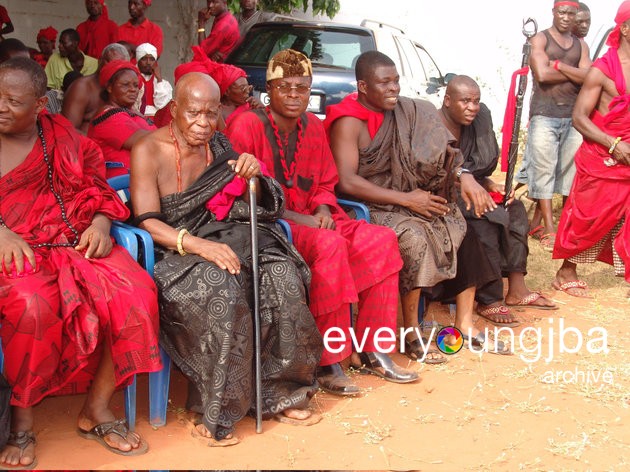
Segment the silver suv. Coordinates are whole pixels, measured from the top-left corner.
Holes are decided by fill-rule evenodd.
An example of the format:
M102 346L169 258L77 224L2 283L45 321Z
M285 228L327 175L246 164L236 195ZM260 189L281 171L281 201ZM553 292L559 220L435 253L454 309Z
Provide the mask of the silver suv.
M378 50L389 56L395 63L400 75L401 95L431 100L437 107L441 106L441 93L450 75L444 77L432 57L419 43L405 35L402 30L383 23L366 20L359 26L325 22L313 22L284 17L275 21L257 24L252 27L239 47L227 58L227 62L242 68L247 72L249 81L254 86L254 95L264 103L269 100L265 91L265 73L268 60L280 50L290 48L301 51L309 57L313 64L313 83L308 110L324 118L326 107L340 102L347 94L356 90L354 67L359 54L372 50Z

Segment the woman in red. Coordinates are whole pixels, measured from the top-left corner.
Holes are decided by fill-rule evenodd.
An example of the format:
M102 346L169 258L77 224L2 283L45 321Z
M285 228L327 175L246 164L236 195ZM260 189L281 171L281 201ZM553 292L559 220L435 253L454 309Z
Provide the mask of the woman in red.
M99 78L104 104L97 112L89 126L87 135L99 145L105 157L107 168L107 178L128 173L130 165L130 153L133 146L141 137L156 129L150 120L133 110L139 93L139 70L128 61L116 60L108 63L100 71Z

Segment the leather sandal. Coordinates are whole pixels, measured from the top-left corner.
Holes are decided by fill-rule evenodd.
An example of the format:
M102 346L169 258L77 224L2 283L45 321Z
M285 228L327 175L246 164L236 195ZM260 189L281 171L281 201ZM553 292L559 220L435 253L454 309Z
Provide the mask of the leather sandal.
M109 451L120 455L131 456L140 455L146 453L148 449L147 443L141 439L138 447L125 451L112 446L106 442L104 438L110 434L116 434L128 442L127 438L130 432L125 419L119 419L114 421L101 423L88 430L78 428L77 432L82 438L95 440L104 446Z
M361 373L366 373L373 374L393 383L408 383L416 381L419 377L417 372L402 368L393 362L393 361L387 354L376 352L360 352L359 357L362 365L357 367Z
M36 441L35 434L31 431L21 431L17 432L10 432L6 445L15 447L19 449L21 454L20 459L23 452L30 444L36 445ZM33 470L37 465L37 458L35 457L31 463L26 465L23 465L19 463L15 465L4 463L0 463L0 470Z
M316 375L319 386L319 388L326 392L336 395L343 396L359 395L360 391L359 387L351 381L351 380L344 372L340 364L338 362L327 366L318 366Z
M405 350L404 354L412 360L425 363L426 364L441 364L447 362L447 358L436 349L428 349L425 354L424 348L429 344L429 340L423 338L423 344L417 338L411 341L405 340ZM429 357L430 354L434 355L437 354L441 357Z

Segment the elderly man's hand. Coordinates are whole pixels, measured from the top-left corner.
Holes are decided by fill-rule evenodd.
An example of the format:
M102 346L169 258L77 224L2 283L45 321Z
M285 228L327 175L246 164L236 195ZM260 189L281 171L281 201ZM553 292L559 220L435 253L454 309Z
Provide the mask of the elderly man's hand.
M23 275L25 267L25 258L33 270L36 270L37 266L34 252L24 239L6 227L0 225L0 269L3 273L11 275L13 263L17 275Z
M185 235L185 239L186 243L185 248L187 252L196 254L211 262L215 263L218 267L229 272L234 275L240 273L240 261L237 255L227 244L210 241L189 235Z
M239 156L237 160L229 160L228 165L232 167L234 171L238 176L243 178L248 179L254 176L258 176L262 175L261 170L260 164L256 158L252 155L248 153L244 153Z

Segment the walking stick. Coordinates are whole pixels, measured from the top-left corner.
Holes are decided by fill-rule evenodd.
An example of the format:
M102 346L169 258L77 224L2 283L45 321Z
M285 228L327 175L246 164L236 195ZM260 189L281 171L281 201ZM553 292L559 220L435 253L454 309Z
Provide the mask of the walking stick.
M507 174L505 184L505 194L503 204L506 208L512 191L513 181L518 152L521 117L525 92L527 87L527 72L519 74L515 111L510 144L509 143ZM522 33L526 38L523 48L523 54L521 66L521 71L528 66L529 57L531 49L530 40L537 32L538 27L535 19L529 18L523 21Z
M261 325L259 305L259 281L258 248L257 215L256 191L257 187L257 181L256 177L250 177L248 184L249 189L250 209L251 243L252 263L252 271L254 310L254 328L255 360L254 358L255 372L256 406L256 433L262 433L262 382L261 347Z

